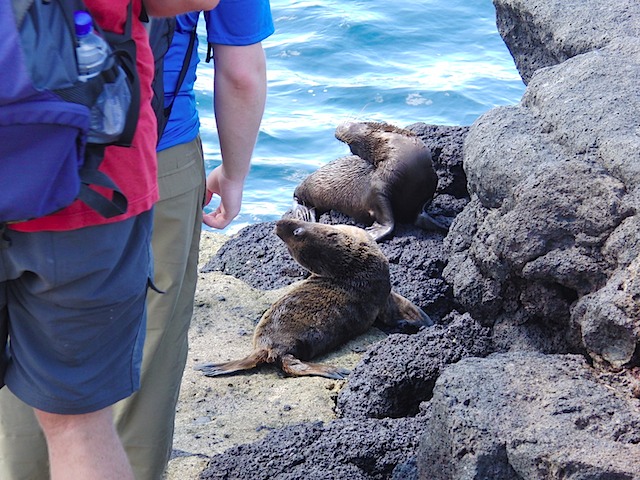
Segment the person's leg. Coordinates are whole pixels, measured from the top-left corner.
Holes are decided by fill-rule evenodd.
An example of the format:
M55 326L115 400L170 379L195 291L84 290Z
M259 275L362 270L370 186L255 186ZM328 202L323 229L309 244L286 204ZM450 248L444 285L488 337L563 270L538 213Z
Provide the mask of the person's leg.
M48 456L45 440L32 408L18 399L6 388L0 388L0 479L24 480L35 479L45 479L49 477ZM8 330L8 320L6 300L6 284L3 280L0 284L0 358L0 364L0 385L3 385L4 369L8 360L6 353ZM0 277L4 271L4 265L0 259L1 270ZM3 247L0 239L0 254Z
M48 454L45 440L32 408L17 398L6 388L0 388L0 479L24 480L35 479L45 479L49 477ZM0 256L0 317L0 386L4 385L4 373L8 360L7 350L8 330L7 291L6 277L7 271L3 256ZM10 248L10 243L4 241L4 227L0 226L0 255L3 249Z
M4 376L8 360L7 346L8 336L8 319L6 309L6 300L5 283L0 280L0 393L4 384ZM1 234L1 227L0 232Z
M4 381L5 372L9 361L8 354L8 323L7 300L7 271L2 253L3 250L10 247L11 243L9 239L5 236L6 224L0 222L0 391L5 384Z
M200 140L195 141L159 152L159 180L161 199L154 207L154 226L152 240L154 259L154 283L164 294L149 291L147 302L147 329L143 357L140 390L114 406L114 416L117 428L134 471L137 480L156 480L161 478L170 456L173 438L175 411L188 348L188 330L193 310L204 191L204 170Z
M46 479L49 475L48 453L45 439L34 413L33 409L13 395L6 387L0 390L0 479L24 480L35 479Z
M126 455L113 425L111 407L99 411L77 415L66 415L54 414L36 410L36 415L44 431L47 442L52 480L85 480L91 478L105 480L133 480L134 476Z

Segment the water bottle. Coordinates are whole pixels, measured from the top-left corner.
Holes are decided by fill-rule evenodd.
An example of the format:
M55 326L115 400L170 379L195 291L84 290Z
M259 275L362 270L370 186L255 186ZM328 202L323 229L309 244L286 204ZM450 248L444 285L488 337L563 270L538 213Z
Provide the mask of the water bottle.
M131 99L131 93L124 71L117 66L117 73L115 80L104 83L102 90L95 103L91 106L90 121L90 129L87 139L89 143L107 144L116 141L124 130ZM79 76L80 82L90 82L104 70L113 68L113 60L111 56L111 50L107 42L95 32L90 14L84 11L75 11L74 16L75 28L78 44L76 48Z
M78 42L76 49L79 73L79 80L85 82L89 79L99 74L102 70L105 63L109 56L110 50L109 46L104 39L94 32L92 20L90 14L84 11L76 11L74 14L75 30Z

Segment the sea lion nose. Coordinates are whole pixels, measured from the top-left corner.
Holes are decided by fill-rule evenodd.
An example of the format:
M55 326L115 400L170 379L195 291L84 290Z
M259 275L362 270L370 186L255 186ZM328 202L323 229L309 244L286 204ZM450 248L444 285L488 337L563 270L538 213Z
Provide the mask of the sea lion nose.
M295 229L299 227L299 221L292 219L281 219L276 221L274 232L279 237L284 240L287 237L291 236L294 232Z

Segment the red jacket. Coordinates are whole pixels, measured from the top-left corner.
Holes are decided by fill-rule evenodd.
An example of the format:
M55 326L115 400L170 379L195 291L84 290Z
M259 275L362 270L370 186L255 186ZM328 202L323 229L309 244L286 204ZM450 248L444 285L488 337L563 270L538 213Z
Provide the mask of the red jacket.
M149 46L147 32L139 18L141 7L141 0L133 0L133 19L132 34L137 46L137 65L141 87L141 105L139 119L132 146L128 148L111 146L106 149L105 157L100 167L122 190L128 201L128 210L125 214L108 219L105 218L79 201L60 211L48 216L10 225L12 229L28 232L33 231L63 231L119 221L139 214L150 209L158 199L156 145L157 138L155 116L151 106L151 83L154 70L152 53ZM119 32L123 31L129 0L84 0L95 20L103 29Z

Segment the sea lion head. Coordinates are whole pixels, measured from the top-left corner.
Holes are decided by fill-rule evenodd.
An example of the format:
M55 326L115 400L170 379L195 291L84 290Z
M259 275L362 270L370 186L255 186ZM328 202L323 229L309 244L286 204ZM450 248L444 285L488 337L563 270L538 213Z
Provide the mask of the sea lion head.
M389 276L388 261L374 240L362 228L346 225L332 225L313 223L295 219L281 219L276 222L275 233L285 242L292 257L305 268L317 275L341 280L356 279L376 279Z
M339 140L350 145L354 140L376 133L394 133L411 136L415 135L413 132L385 122L366 122L344 121L337 126L335 132L335 137Z
M407 144L414 148L418 147L427 150L422 143L417 141L417 136L411 131L383 122L353 122L347 121L336 126L335 137L348 145L353 155L358 156L374 165L378 165L393 156L398 144Z

